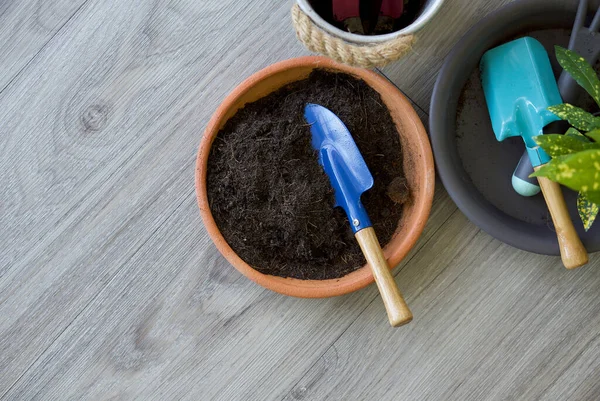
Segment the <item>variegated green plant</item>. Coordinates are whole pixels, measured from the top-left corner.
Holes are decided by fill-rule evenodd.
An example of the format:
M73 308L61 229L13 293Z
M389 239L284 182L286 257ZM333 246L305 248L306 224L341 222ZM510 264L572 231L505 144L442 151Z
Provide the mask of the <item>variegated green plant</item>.
M562 104L549 107L549 110L560 118L569 122L572 127L563 135L551 134L535 137L536 141L553 159L531 176L546 177L579 192L577 203L578 210L586 232L591 227L599 211L600 197L600 118L582 109L570 104ZM584 58L572 51L556 46L556 57L563 69L571 75L579 85L583 87L600 107L600 81L592 67Z

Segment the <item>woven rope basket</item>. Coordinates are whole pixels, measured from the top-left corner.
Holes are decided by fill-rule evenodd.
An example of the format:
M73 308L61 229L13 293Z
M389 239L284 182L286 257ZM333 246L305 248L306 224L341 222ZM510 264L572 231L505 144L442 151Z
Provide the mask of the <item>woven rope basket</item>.
M294 4L292 11L292 20L298 38L308 50L327 56L337 61L348 65L366 68L381 67L401 58L410 51L415 40L415 36L411 34L404 36L399 36L384 42L368 44L351 43L324 30L317 26L313 20L302 10L298 4Z

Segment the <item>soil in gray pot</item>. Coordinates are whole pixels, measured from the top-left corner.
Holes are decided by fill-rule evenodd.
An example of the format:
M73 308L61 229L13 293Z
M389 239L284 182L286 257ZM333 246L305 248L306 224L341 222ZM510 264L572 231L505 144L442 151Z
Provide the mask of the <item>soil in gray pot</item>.
M312 149L310 129L303 118L304 108L307 103L321 104L336 113L350 130L374 178L374 187L363 195L362 199L381 243L385 245L391 238L402 215L402 202L408 201L402 167L402 152L396 127L379 94L362 81L348 75L317 70L306 79L293 83L253 103L248 104L229 120L213 142L208 163L208 197L213 217L227 242L244 261L265 274L304 279L328 279L340 277L362 266L365 262L343 210L333 207L334 197L329 180L318 163L317 152Z

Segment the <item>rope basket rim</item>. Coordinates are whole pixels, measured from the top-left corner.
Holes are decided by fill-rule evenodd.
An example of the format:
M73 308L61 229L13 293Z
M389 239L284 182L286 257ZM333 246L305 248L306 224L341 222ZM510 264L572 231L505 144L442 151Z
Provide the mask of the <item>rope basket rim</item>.
M394 32L384 34L368 35L355 34L347 31L345 31L327 21L314 10L310 4L310 0L295 0L295 4L297 4L302 12L308 16L316 26L328 33L341 39L348 43L360 45L372 45L387 42L401 36L415 35L422 27L415 29L407 29L412 27L412 23L406 27Z
M405 35L400 35L386 41L365 44L347 41L326 31L320 27L295 3L292 8L292 21L298 38L309 51L325 55L337 61L351 66L367 68L381 67L399 59L411 51L416 38L413 34Z

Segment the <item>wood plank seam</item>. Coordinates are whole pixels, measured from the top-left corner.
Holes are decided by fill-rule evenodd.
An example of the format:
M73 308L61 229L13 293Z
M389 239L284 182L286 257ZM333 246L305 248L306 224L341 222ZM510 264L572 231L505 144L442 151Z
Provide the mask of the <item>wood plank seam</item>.
M411 103L411 104L428 117L429 117L429 113L425 110L418 104L405 92L388 76L379 68L375 68L376 73L377 72L385 78L399 90Z
M88 209L93 209L102 202L106 202L105 198L98 199L97 202L91 205L82 202L87 199L93 199L90 194L103 190L105 184L101 183L96 186L89 187L89 190L79 197L79 200L56 221L57 228L54 231L55 237L50 240L51 243L55 242L64 232L72 228L71 221L78 221L85 215ZM21 265L26 265L31 262L31 259L37 256L36 250L38 246L48 248L40 238L36 244L22 259L19 264L16 264L9 269L5 270L2 277L6 276L15 269L19 269ZM132 159L134 155L129 155L131 156L123 160L111 174L109 178L111 178L118 173L127 174L125 167ZM187 164L179 170L170 180L165 182L163 187L157 189L170 186L177 178L177 174L183 173L188 169ZM150 207L160 196L161 191L157 190L149 202L139 208ZM163 141L158 144L158 146L167 141L169 137L165 137ZM190 159L189 165L192 165L195 159ZM62 222L68 217L72 218L68 221ZM57 227L61 224L66 225L63 227ZM107 179L107 183L114 182ZM116 231L114 236L119 235ZM109 244L108 240L104 245ZM78 214L74 213L79 210ZM118 179L114 178L115 182Z
M40 48L36 52L13 76L0 91L0 95L16 81L26 70L32 63L40 54L50 43L66 26L76 15L80 13L83 7L91 1L89 0L85 0L64 22Z
M284 398L307 376L319 361L335 344L352 325L380 295L376 294L373 297L348 325L331 343L311 365L299 378L291 387L283 397ZM415 258L422 248L435 238L435 234L443 227L458 210L457 207L432 234L426 241L421 244L407 261L402 263L402 267L393 275L395 279L405 266L409 264L412 259ZM446 269L444 267L437 276L433 278L423 290L429 287L434 280ZM411 297L411 300L419 296L424 291L420 291L417 295ZM397 266L393 268L396 269Z
M51 348L82 314L88 310L90 306L98 297L102 295L105 289L108 288L118 275L119 272L122 267L127 264L136 256L153 237L160 228L162 226L158 225L154 230L134 252L121 264L121 268L115 270L114 275L109 279L104 287L94 296L89 300L86 304L60 332L56 336L48 345L19 376L18 379L13 382L0 397L0 400L4 400L6 396L12 389L16 385L17 385L24 375L35 365L37 361L45 355L47 351ZM174 208L164 220L163 223L167 221L179 208L181 208L188 199L193 196L193 189L190 194L183 199L178 206ZM172 276L172 280L176 279Z
M483 356L478 364L471 369L471 373L474 373L478 371L486 360L495 352L496 347L491 347ZM524 314L517 322L513 323L515 327L529 318L530 315L535 312L533 309ZM468 378L463 378L459 384L448 394L448 399L452 399L452 397L460 387ZM511 341L507 338L506 334L497 345L497 348L506 341Z
M556 382L566 374L568 370L570 370L575 364L583 355L586 350L595 342L600 338L600 334L597 335L590 339L576 355L572 359L561 371L555 379ZM544 395L548 393L552 389L556 386L554 385L548 387L540 394L539 399L543 399Z

